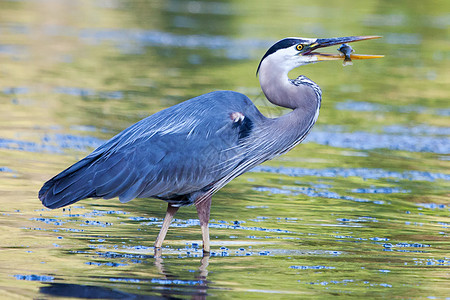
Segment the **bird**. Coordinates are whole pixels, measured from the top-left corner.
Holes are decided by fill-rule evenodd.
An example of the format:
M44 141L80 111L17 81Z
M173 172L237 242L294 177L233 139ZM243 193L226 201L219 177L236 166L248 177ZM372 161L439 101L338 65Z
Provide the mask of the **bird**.
M274 105L290 109L288 113L276 118L265 117L246 95L232 91L215 91L195 97L160 111L141 120L116 135L82 159L47 181L39 191L38 196L44 206L51 209L64 207L86 198L119 198L120 202L125 203L135 198L151 198L167 201L166 214L154 245L155 253L160 250L173 217L181 206L195 205L201 229L204 255L210 253L209 222L212 196L229 182L257 165L287 152L303 141L318 119L322 96L321 88L304 74L292 80L288 76L289 71L300 66L323 61L342 60L343 55L322 53L315 50L334 45L378 38L381 36L349 36L336 38L311 38L291 37L282 39L273 44L262 57L256 72L264 96ZM351 54L352 60L383 57L379 55L363 55Z

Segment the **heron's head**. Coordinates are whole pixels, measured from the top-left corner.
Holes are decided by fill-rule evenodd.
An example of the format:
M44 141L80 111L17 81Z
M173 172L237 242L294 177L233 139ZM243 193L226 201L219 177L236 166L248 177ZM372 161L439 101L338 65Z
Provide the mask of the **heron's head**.
M347 43L364 40L380 38L380 36L349 36L351 37L328 38L321 39L299 38L286 38L279 41L272 45L262 58L257 70L257 74L265 61L269 61L273 66L273 64L287 72L295 68L306 64L320 62L318 61L339 60L343 60L344 56L341 54L329 54L316 52L317 49L345 43ZM360 59L377 58L383 56L377 55L363 55L351 54L350 56L352 60Z

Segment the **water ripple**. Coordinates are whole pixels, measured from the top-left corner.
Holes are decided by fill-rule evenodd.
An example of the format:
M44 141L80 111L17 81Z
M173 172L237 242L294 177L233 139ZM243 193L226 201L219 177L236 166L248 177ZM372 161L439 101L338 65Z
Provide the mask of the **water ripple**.
M380 187L376 188L362 188L352 189L351 192L356 193L375 194L383 194L402 193L408 193L412 192L409 190L405 190L397 188L387 187Z
M426 152L442 154L450 154L450 140L446 137L418 136L405 135L381 134L362 132L329 132L315 130L306 139L305 141L334 147L351 149L364 150L384 149L414 152Z
M420 125L412 127L408 127L399 125L393 125L389 126L386 126L383 128L384 132L391 134L402 134L415 135L445 135L450 136L450 127L439 127L424 125Z
M39 275L32 274L30 275L22 275L18 274L16 275L12 275L18 280L34 281L47 282L52 282L54 279L55 278L51 276Z
M318 190L313 188L307 187L285 187L281 188L265 187L255 187L252 189L261 192L268 192L272 194L282 194L293 195L295 196L301 194L306 195L310 197L318 197L332 199L337 199L348 200L356 202L364 203L385 204L385 202L381 200L374 200L374 201L367 199L360 198L356 198L351 196L342 196L334 192L326 190Z
M87 97L95 97L107 99L116 99L118 100L123 98L123 93L120 91L105 91L99 92L92 89L73 87L56 87L53 91L57 94L61 94L74 96Z
M380 169L358 168L335 168L315 169L284 167L258 166L251 170L251 172L263 172L280 174L289 176L302 177L308 176L333 178L338 177L359 177L365 179L383 179L392 178L400 180L421 181L425 181L432 182L436 180L445 180L450 181L450 175L448 174L417 171L409 171L399 172Z
M384 112L407 113L428 113L437 115L448 116L450 115L450 109L446 108L441 108L437 109L414 105L398 106L383 104L374 103L362 101L347 100L344 102L340 102L335 105L335 108L338 110L369 112L377 111L378 112Z
M178 47L184 49L193 49L204 48L212 50L216 50L220 49L225 51L219 54L225 55L228 59L246 59L255 57L254 50L267 49L274 41L258 39L235 39L224 36L212 35L183 35L160 31L135 28L128 29L122 28L117 29L95 28L85 28L81 29L65 26L46 25L42 27L42 34L49 36L66 36L78 38L82 42L89 45L97 45L106 42L110 42L120 51L125 54L136 54L143 53L145 47ZM19 54L23 55L27 48L15 45L0 45L0 54L4 53L15 57ZM208 4L201 4L201 9L214 10L212 2ZM24 33L32 33L32 28L24 26Z
M335 267L326 266L318 265L316 266L291 266L288 268L295 269L300 269L304 270L311 269L315 270L330 269L335 269Z
M0 167L0 172L14 173L15 172L11 169L7 167Z

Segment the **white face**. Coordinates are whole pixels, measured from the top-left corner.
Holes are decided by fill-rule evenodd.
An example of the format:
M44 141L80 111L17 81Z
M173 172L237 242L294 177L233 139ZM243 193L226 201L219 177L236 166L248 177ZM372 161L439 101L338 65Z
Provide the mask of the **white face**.
M293 69L306 64L318 62L317 56L313 55L302 55L302 51L298 49L298 43L290 47L281 49L280 49L268 56L265 60L267 63L277 65L287 72ZM318 39L299 38L306 44L311 44L313 43Z

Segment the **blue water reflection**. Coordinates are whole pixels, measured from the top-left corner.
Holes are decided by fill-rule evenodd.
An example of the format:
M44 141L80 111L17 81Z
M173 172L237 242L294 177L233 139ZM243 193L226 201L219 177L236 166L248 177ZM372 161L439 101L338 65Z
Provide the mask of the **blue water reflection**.
M448 268L448 206L450 137L448 98L448 3L441 0L426 6L423 1L395 2L328 2L218 1L0 1L0 103L0 201L2 208L0 215L2 295L34 299L59 297L116 299L231 298L329 298L335 296L362 298L444 298L448 296L445 275ZM254 72L261 56L274 41L286 36L327 37L354 34L384 35L382 39L354 46L358 53L382 54L386 57L344 68L339 64L313 64L291 72L291 78L304 73L324 89L321 115L307 142L277 160L258 167L231 183L214 196L210 228L213 253L203 258L195 208L181 209L170 230L161 258L154 258L152 244L162 223L165 204L151 199L136 199L125 205L116 200L89 199L67 209L54 211L42 208L35 194L42 183L131 124L152 113L211 90L228 89L245 93L269 116L276 117L286 112L267 105Z
M450 175L442 173L438 173L414 171L406 171L402 172L390 171L382 169L354 168L347 169L343 168L310 169L302 168L274 167L266 166L259 166L252 169L252 172L264 172L280 174L290 176L301 177L305 176L324 177L334 178L337 177L359 177L365 179L387 179L389 178L401 180L424 181L428 181L432 182L436 180L443 180L450 181Z

